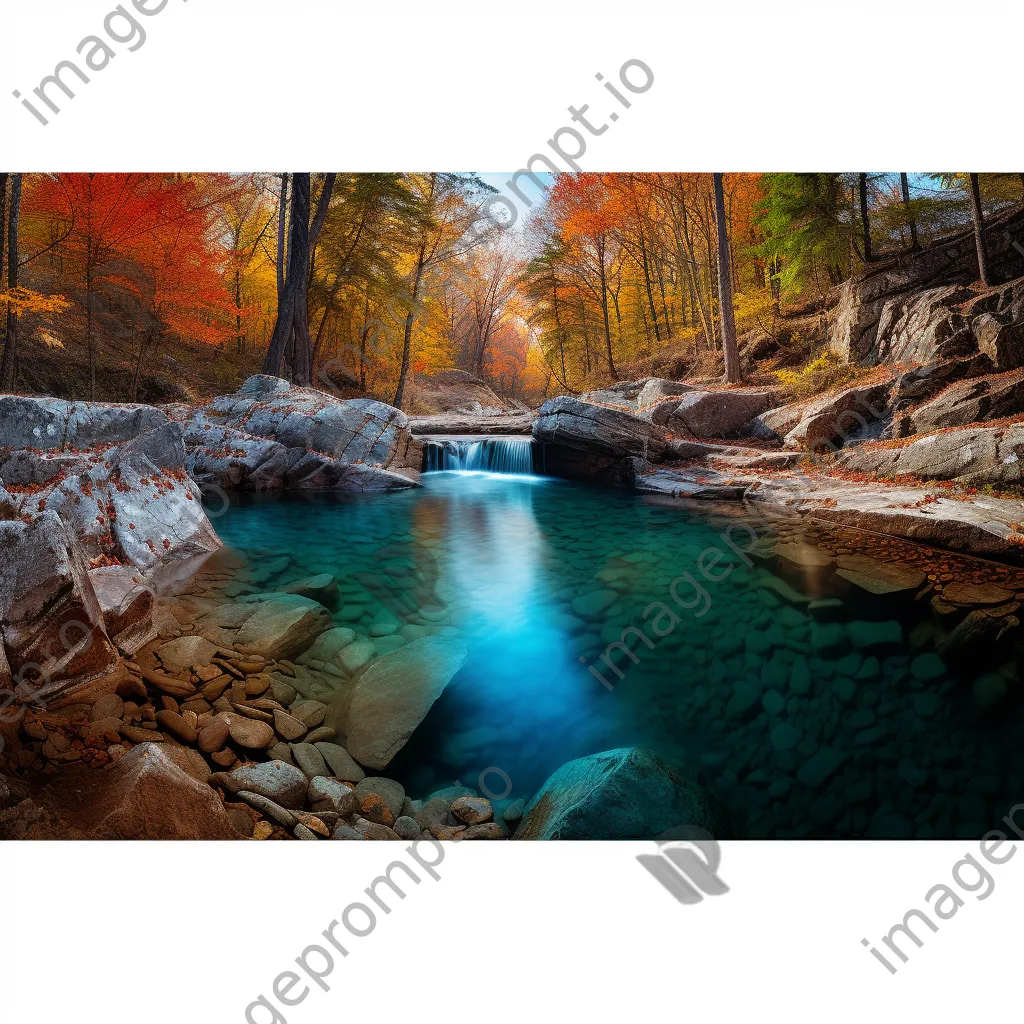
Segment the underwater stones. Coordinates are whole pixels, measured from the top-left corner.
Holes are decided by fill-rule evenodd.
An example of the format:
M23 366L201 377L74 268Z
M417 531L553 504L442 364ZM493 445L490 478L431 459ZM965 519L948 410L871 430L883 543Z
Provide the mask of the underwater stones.
M276 739L273 729L264 722L236 716L229 721L229 730L230 738L240 746L253 750L266 750L275 743Z
M724 713L728 718L736 720L741 719L755 706L761 696L760 691L757 687L744 683L737 683L733 688L733 692L724 709Z
M371 796L379 797L390 814L392 821L400 817L406 798L404 787L396 781L388 778L367 776L358 783L355 788L355 795L362 801Z
M308 783L305 775L297 768L278 759L259 764L248 764L235 769L229 776L217 775L210 780L215 784L223 784L233 792L245 790L257 793L274 801L282 807L300 809L304 806Z
M299 769L310 779L320 776L330 776L331 772L319 750L314 745L307 743L292 743L291 748L292 755Z
M165 668L172 673L180 673L192 668L209 667L218 647L201 636L183 636L160 646L156 652Z
M289 714L280 710L273 710L275 732L285 741L297 741L306 735L307 729L305 725Z
M388 608L380 607L371 621L369 633L371 637L382 638L396 633L401 626L401 622Z
M573 611L583 619L596 619L614 603L618 596L616 591L609 589L600 589L583 594L573 599L572 604Z
M981 712L986 712L999 704L1008 696L1009 688L1006 680L1000 673L987 673L974 680L972 684L972 692L976 703Z
M144 840L236 840L240 836L230 823L221 800L209 785L197 781L175 763L160 743L143 743L118 757L114 763L102 770L83 772L75 765L46 777L46 783L32 795L33 804L43 812L20 834L20 838L45 839ZM0 821L0 839L12 837L5 833L5 822Z
M791 750L797 746L803 738L803 734L788 722L782 722L773 727L770 736L771 747L777 752L783 752Z
M945 675L947 671L945 663L938 653L929 652L917 656L911 663L911 671L914 678L920 682L928 682L940 678Z
M854 681L846 677L838 676L832 683L832 691L842 704L848 704L852 702L856 695L857 691L857 687Z
M297 580L283 587L283 593L293 594L316 601L329 607L336 603L339 593L338 586L334 576L328 573L325 573Z
M350 675L369 663L377 655L377 651L372 641L365 639L358 639L340 650L335 659L342 669Z
M832 776L840 768L847 758L847 754L843 751L823 745L801 766L797 773L797 777L799 781L813 788L818 788Z
M365 777L365 772L355 761L344 747L328 741L321 741L314 744L330 768L332 776L345 782L358 783Z
M785 708L786 704L785 698L776 690L770 690L762 697L762 705L765 711L770 715L780 715Z
M246 653L260 655L269 660L288 658L302 652L313 643L316 637L331 626L330 613L319 603L297 595L277 595L255 605L255 609L239 629L235 637L235 647Z
M849 643L847 632L840 623L816 623L811 627L810 638L811 649L819 656L827 656L841 653L846 650Z
M783 686L787 683L790 675L790 666L777 651L771 659L763 664L760 675L763 686L771 688Z
M728 819L719 802L682 763L645 748L630 747L607 751L571 761L552 774L526 808L515 838L520 840L535 839L651 839L672 828L688 825L699 827L717 838L728 834Z
M789 677L789 686L793 693L800 695L805 695L809 693L811 686L811 677L809 665L805 657L797 655L794 660Z
M358 808L358 800L352 788L335 779L321 776L317 776L309 780L307 794L310 805L314 812L332 811L344 817L353 814Z
M318 635L311 646L296 659L298 664L304 665L314 660L326 663L334 661L339 653L356 639L355 631L347 627L335 627L326 630Z
M888 620L880 622L855 620L847 623L846 629L852 645L857 651L879 646L899 645L902 641L902 628L899 622L894 620Z
M449 637L432 636L413 641L391 654L379 658L363 672L346 698L332 706L327 722L345 737L345 748L362 766L383 769L404 745L450 680L465 662L469 651L464 641Z
M925 582L926 575L923 571L915 567L896 562L883 562L869 556L859 555L848 555L839 557L837 575L863 590L875 595L883 595L916 590Z

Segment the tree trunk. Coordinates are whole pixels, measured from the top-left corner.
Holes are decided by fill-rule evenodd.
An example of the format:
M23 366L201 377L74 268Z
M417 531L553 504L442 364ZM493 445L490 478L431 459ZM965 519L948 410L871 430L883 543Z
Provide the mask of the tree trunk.
M285 354L290 354L292 379L297 384L307 386L311 383L312 346L308 321L308 291L310 256L309 212L310 208L310 173L293 173L292 178L292 197L291 228L288 249L288 267L283 291L279 299L278 318L263 367L264 374L279 375Z
M281 178L281 188L279 204L279 210L277 260L277 279L278 299L280 303L285 288L286 250L286 235L289 173L282 173Z
M11 180L11 198L8 228L8 288L11 293L18 287L19 254L18 234L22 181L22 174L14 173ZM0 361L0 387L13 390L16 368L18 315L12 302L8 302L7 325L2 357Z
M858 180L860 214L862 226L864 253L865 262L869 263L873 261L868 203L867 184L867 173L859 173Z
M906 172L900 172L902 197L907 216L911 239L911 251L917 251L920 247L917 232L916 222L912 212L910 197L908 176Z
M986 286L990 286L992 282L989 269L987 249L984 234L984 217L981 198L979 177L978 173L970 173L969 177L970 193L974 227L974 231L980 281Z
M411 358L411 338L416 315L416 306L424 268L426 249L426 239L421 244L418 255L411 298L411 305L406 318L404 332L402 361L399 380L393 403L396 408L401 409L405 394Z
M617 373L614 364L610 331L605 260L605 240L603 235L600 235L598 245L598 255L600 270L601 300L606 347L609 369L612 381L617 380Z
M729 248L726 225L723 180L723 175L715 172L714 179L716 226L717 230L720 307L720 319L725 369L725 382L730 383L740 383L741 376L735 327L732 293L732 283Z

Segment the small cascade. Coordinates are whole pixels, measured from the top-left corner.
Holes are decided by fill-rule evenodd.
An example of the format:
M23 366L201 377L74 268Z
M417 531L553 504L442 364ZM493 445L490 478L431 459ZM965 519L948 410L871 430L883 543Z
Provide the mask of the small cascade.
M499 437L424 438L425 450L425 472L452 470L529 475L533 474L533 441L531 437Z

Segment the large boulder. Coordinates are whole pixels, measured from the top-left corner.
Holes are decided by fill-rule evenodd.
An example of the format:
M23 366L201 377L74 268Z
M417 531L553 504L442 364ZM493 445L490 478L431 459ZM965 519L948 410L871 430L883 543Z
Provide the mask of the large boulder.
M717 800L683 764L647 748L627 747L586 756L563 765L545 783L527 806L515 839L580 839L585 840L652 839L671 829L682 826L699 827L717 838L728 834L727 815Z
M783 440L785 447L813 450L823 447L840 447L845 441L886 418L888 414L888 393L891 382L885 381L863 385L844 387L813 398L788 404L765 412L756 419L753 432L764 439Z
M372 662L350 687L341 693L328 712L325 724L335 729L348 752L361 764L376 770L384 769L405 744L452 678L464 664L468 654L466 644L455 637L429 636L414 640L399 649Z
M0 580L0 631L8 662L24 696L54 698L112 671L117 666L117 653L108 637L103 616L78 543L66 524L52 510L28 519L0 522L0 561L4 565Z
M696 390L693 385L662 378L650 378L644 382L636 400L637 410L641 412L665 399L682 395L690 391Z
M888 443L881 446L861 446L842 453L838 459L841 469L887 478L912 477L924 480L956 480L973 485L1017 485L1024 476L1024 423L1009 427L971 428L939 432L912 439L902 444Z
M387 491L408 488L415 482L408 467L401 473L357 462L349 462L298 447L288 447L276 441L255 437L236 429L210 424L203 412L189 422L185 438L188 446L188 468L191 476L203 487L212 485L227 490L271 491L285 489L337 489L351 491Z
M147 743L136 747L102 771L68 767L53 775L24 802L0 814L0 839L83 840L231 840L241 838L231 825L222 802L211 787L192 778L169 757L159 744Z
M770 391L748 389L723 389L712 391L692 389L675 397L667 397L641 410L640 415L658 426L663 426L674 433L699 438L722 438L739 433L756 417L767 410L772 401Z
M900 420L900 435L907 436L950 427L964 426L986 420L1000 419L1024 412L1024 369L969 379L953 384L932 400L914 409Z
M663 429L624 409L595 404L565 396L560 396L543 403L533 427L533 438L543 444L542 455L546 472L552 475L621 483L632 475L629 465L631 459L659 461L672 449Z
M203 449L192 454L194 471L218 484L268 489L285 485L322 488L387 489L412 485L422 462L422 450L410 431L408 417L398 409L370 399L339 400L312 388L294 387L280 378L258 375L250 378L236 394L220 397L198 411L185 431L190 449ZM258 439L276 443L277 448L257 443ZM375 471L368 476L363 470Z
M183 436L179 423L167 423L102 453L101 457L91 458L75 472L60 478L42 498L45 507L56 511L78 536L89 560L128 564L149 572L166 562L206 555L222 546L203 508L200 490L186 472Z
M70 402L57 399L2 395L0 399L0 447L48 452L59 451L80 452L100 446L120 444L167 423L169 418L160 410L151 406L84 402Z

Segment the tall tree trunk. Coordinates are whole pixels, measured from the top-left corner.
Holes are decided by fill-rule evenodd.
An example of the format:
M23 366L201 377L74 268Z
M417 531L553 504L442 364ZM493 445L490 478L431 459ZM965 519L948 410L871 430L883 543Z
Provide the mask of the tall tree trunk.
M358 373L359 387L365 391L366 350L369 332L369 283L367 282L364 295L364 305L363 320L360 335L359 366Z
M288 265L284 287L279 300L278 317L263 368L264 374L279 375L286 354L290 356L292 378L298 385L309 385L311 381L312 346L308 321L308 290L310 259L310 173L293 173L292 178L292 195L291 228L288 249Z
M424 269L426 249L426 238L421 244L417 260L411 297L411 304L406 318L404 332L402 361L399 380L393 403L396 408L401 409L405 394L411 359L411 345L412 333L416 315L416 305Z
M654 329L655 341L660 344L661 336L658 317L654 301L647 249L644 234L641 226L638 234L641 257L641 263L643 271L647 297Z
M735 326L732 293L732 282L730 262L729 241L727 236L723 181L723 174L714 173L715 208L717 236L720 307L720 319L725 369L725 382L730 383L740 383L741 376Z
M916 220L913 215L911 205L908 176L906 172L901 172L900 175L902 197L907 216L911 239L911 251L917 251L920 247L917 232Z
M605 239L603 234L599 237L598 248L598 255L600 270L601 298L604 331L606 343L606 349L610 374L613 381L617 379L617 373L614 364L610 331L610 324L609 320L607 279L605 261Z
M277 280L278 300L280 304L285 288L286 268L286 230L288 211L288 186L289 174L284 172L281 176L281 187L279 205L277 248Z
M18 286L19 256L18 235L22 180L22 174L14 173L11 179L11 197L8 227L8 287L11 294ZM18 315L12 302L8 302L7 325L2 357L0 361L0 388L13 389L16 368Z
M858 173L858 182L860 214L862 227L864 254L865 262L869 263L873 261L867 190L867 173Z
M974 227L974 231L980 281L986 286L990 286L992 282L989 268L987 248L984 233L984 216L981 197L979 175L975 173L969 173L970 194Z

